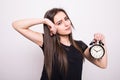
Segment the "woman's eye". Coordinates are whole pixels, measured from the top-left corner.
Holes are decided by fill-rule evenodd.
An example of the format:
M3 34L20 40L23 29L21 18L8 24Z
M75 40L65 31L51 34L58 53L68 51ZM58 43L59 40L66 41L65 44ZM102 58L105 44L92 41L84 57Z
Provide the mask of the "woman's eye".
M61 21L60 21L56 24L59 25L61 24Z
M65 17L65 21L68 20L70 19L67 17Z

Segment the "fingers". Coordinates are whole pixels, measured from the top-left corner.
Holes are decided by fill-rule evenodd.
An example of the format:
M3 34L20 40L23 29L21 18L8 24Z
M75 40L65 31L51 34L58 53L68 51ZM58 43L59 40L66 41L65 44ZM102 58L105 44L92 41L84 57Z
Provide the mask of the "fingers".
M46 18L45 19L45 24L47 24L50 31L50 35L53 36L55 33L56 35L57 30L53 22L50 20Z
M51 26L50 28L49 26L50 32L51 37L52 36L56 34L57 32L57 30L55 26Z
M94 36L94 40L97 41L104 41L105 38L103 34L99 33L95 33Z
M52 36L56 34L57 30L55 27L56 26L52 26L50 29L50 35Z

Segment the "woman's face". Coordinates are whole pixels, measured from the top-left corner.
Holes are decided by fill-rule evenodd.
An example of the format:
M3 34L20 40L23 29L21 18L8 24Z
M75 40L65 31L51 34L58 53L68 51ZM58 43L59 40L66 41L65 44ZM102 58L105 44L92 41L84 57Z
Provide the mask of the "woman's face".
M55 26L57 29L57 33L62 36L63 35L64 36L69 35L72 31L72 27L71 22L65 13L61 11L62 12L58 12L54 17L54 20Z

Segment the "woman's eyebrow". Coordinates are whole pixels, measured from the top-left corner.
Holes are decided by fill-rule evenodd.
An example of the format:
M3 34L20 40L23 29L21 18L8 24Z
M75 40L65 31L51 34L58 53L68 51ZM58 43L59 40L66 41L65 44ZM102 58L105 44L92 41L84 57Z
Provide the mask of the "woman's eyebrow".
M56 24L57 24L63 20L60 20L55 23Z
M55 22L56 25L57 23L63 20L61 19ZM65 17L63 19L69 18L67 16L63 16Z

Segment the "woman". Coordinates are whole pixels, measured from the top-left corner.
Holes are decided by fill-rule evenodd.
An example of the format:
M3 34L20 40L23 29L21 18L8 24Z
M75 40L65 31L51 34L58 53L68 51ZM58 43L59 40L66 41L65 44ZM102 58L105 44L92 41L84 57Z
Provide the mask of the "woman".
M72 35L72 29L73 25L70 19L67 14L63 9L59 8L54 8L52 9L47 11L44 17L44 19L25 19L16 21L12 24L15 30L16 30L27 38L29 39L38 45L43 49L44 53L44 66L41 78L40 80L81 80L82 70L83 59L85 58L97 66L101 68L106 68L107 64L107 57L106 48L104 45L105 50L105 54L102 58L102 59L97 60L92 58L90 55L88 46L82 41L77 41L73 40ZM34 31L29 29L31 27L39 24L43 24L44 28L44 34L37 32ZM94 34L94 40L97 41L102 41L105 45L105 39L103 35L99 33L95 33L97 34Z

